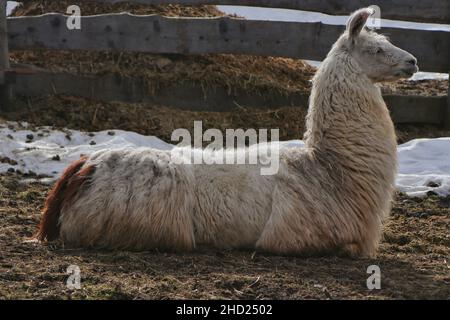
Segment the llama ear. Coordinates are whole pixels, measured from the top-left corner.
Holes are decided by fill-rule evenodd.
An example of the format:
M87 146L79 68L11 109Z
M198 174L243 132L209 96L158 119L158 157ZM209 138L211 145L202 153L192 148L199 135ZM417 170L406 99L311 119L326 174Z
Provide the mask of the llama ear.
M346 26L350 39L355 39L359 34L363 28L367 20L374 12L373 8L368 7L368 8L359 9L351 15L347 22L347 26Z

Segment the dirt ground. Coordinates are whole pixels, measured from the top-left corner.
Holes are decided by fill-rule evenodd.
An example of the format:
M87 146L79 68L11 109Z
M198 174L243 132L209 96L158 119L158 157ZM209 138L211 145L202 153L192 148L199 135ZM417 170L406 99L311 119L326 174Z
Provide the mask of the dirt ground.
M47 246L26 241L34 232L40 216L40 210L49 187L38 183L23 185L16 174L7 174L0 177L0 299L34 298L41 299L246 299L448 299L450 295L449 227L450 223L450 197L442 198L431 196L424 199L408 198L399 194L394 204L393 215L384 228L385 236L376 259L355 259L339 257L283 257L243 251L207 251L183 254L148 252L117 252L78 250L69 250L57 245ZM370 291L366 288L367 270L368 265L378 265L381 270L381 289ZM66 270L69 265L78 265L81 271L81 290L70 290L66 288L67 275Z
M392 216L384 225L384 236L377 259L351 259L343 257L292 257L274 256L246 251L208 251L180 254L157 252L118 252L67 249L56 244L44 245L26 241L35 232L45 198L50 186L35 182L26 184L18 173L0 174L0 299L285 299L450 299L450 197L440 198L431 194L424 198L409 198L399 193L393 204ZM158 106L145 104L107 103L60 95L31 98L19 98L10 112L0 112L0 120L27 121L32 125L95 131L113 129L129 130L148 135L155 135L169 143L172 131L177 128L192 129L194 120L203 120L204 130L211 128L280 128L280 140L302 139L306 106L285 107L269 110L243 108L239 106L228 112L196 112L179 110L172 106ZM242 87L258 92L278 91L288 94L308 91L314 70L300 60L279 58L224 55L212 55L192 57L165 55L102 53L93 54L60 52L23 51L12 53L13 62L28 63L58 71L81 73L117 72L125 76L138 75L146 78L155 88L160 83L186 79L190 81L206 81L208 86ZM138 14L158 13L171 16L219 16L223 14L213 7L183 8L178 6L156 7L125 4L107 5L92 2L82 6L82 14L128 11ZM418 83L405 80L383 86L383 91L389 93L411 93L429 95L446 95L448 81L425 80ZM414 138L450 136L450 131L433 126L397 125L398 142L402 143ZM68 1L41 1L17 9L13 15L33 15L66 9ZM65 272L70 264L80 266L82 289L70 290L65 286L68 276ZM381 290L368 290L366 286L367 268L371 265L378 265L381 270Z
M448 299L450 295L450 197L439 198L431 194L424 199L412 198L399 194L394 204L391 218L384 226L384 237L377 259L352 259L341 257L282 257L242 251L209 251L185 254L146 252L141 253L82 250L69 250L57 245L47 246L26 241L35 231L49 186L39 183L23 184L21 179L30 177L11 173L0 175L0 299L36 298L45 299L257 299ZM66 127L92 131L115 128L135 131L144 134L155 134L169 142L171 130L177 127L191 128L192 121L202 119L207 127L213 126L217 128L281 127L281 139L302 138L304 115L301 108L281 108L277 110L238 110L229 113L197 112L184 112L168 107L92 102L73 97L50 96L21 101L21 106L10 112L0 114L0 119L29 121L32 125L48 125L61 128ZM450 132L431 127L410 126L396 129L403 142L415 137L450 136ZM382 289L370 291L366 288L367 267L374 264L381 267ZM65 283L68 277L66 270L69 265L77 265L81 268L82 288L74 291L66 288Z

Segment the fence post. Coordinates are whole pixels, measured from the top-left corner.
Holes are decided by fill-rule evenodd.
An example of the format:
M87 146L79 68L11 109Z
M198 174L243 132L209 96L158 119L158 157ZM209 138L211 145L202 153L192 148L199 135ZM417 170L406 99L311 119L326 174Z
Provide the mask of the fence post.
M6 74L5 70L10 67L9 60L8 41L7 28L7 24L6 9L7 1L1 0L0 3L0 110L6 110L9 106L10 100L12 95L11 92L11 87L7 83Z
M444 123L444 128L446 129L450 129L450 71L449 73L449 84L447 94L447 104L445 112Z

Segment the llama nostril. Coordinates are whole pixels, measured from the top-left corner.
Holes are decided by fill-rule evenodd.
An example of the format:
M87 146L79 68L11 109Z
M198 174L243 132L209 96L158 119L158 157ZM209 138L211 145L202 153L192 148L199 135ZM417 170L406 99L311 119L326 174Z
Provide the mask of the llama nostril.
M416 65L417 61L414 57L413 59L406 60L408 61L406 62L414 66Z

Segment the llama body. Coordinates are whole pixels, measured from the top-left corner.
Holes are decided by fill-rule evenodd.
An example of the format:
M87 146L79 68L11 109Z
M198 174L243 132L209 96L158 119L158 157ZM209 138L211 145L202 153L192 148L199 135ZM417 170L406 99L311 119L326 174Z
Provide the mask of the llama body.
M68 169L49 196L38 234L40 240L61 238L67 245L138 250L152 249L175 250L190 250L204 246L220 248L252 248L276 253L293 254L341 250L352 255L374 255L381 236L381 222L389 214L396 170L396 142L394 128L380 91L374 84L377 80L400 78L417 71L417 66L393 64L377 71L362 64L366 57L351 50L353 44L387 46L385 38L361 29L370 14L367 8L358 11L350 18L346 32L335 44L315 76L310 101L305 138L306 148L281 149L279 173L271 176L261 176L258 165L195 165L177 164L170 152L150 149L130 149L103 151L81 160ZM389 44L401 60L411 61L411 55Z
M253 247L270 213L270 198L273 176L261 176L257 166L191 165L175 164L170 152L143 148L135 150L128 149L99 152L91 157L83 166L96 168L90 179L89 185L67 208L63 207L60 219L60 236L66 242L78 246L95 246L111 248L120 248L145 249L154 248L174 250L190 250L202 245L224 248L241 247Z

